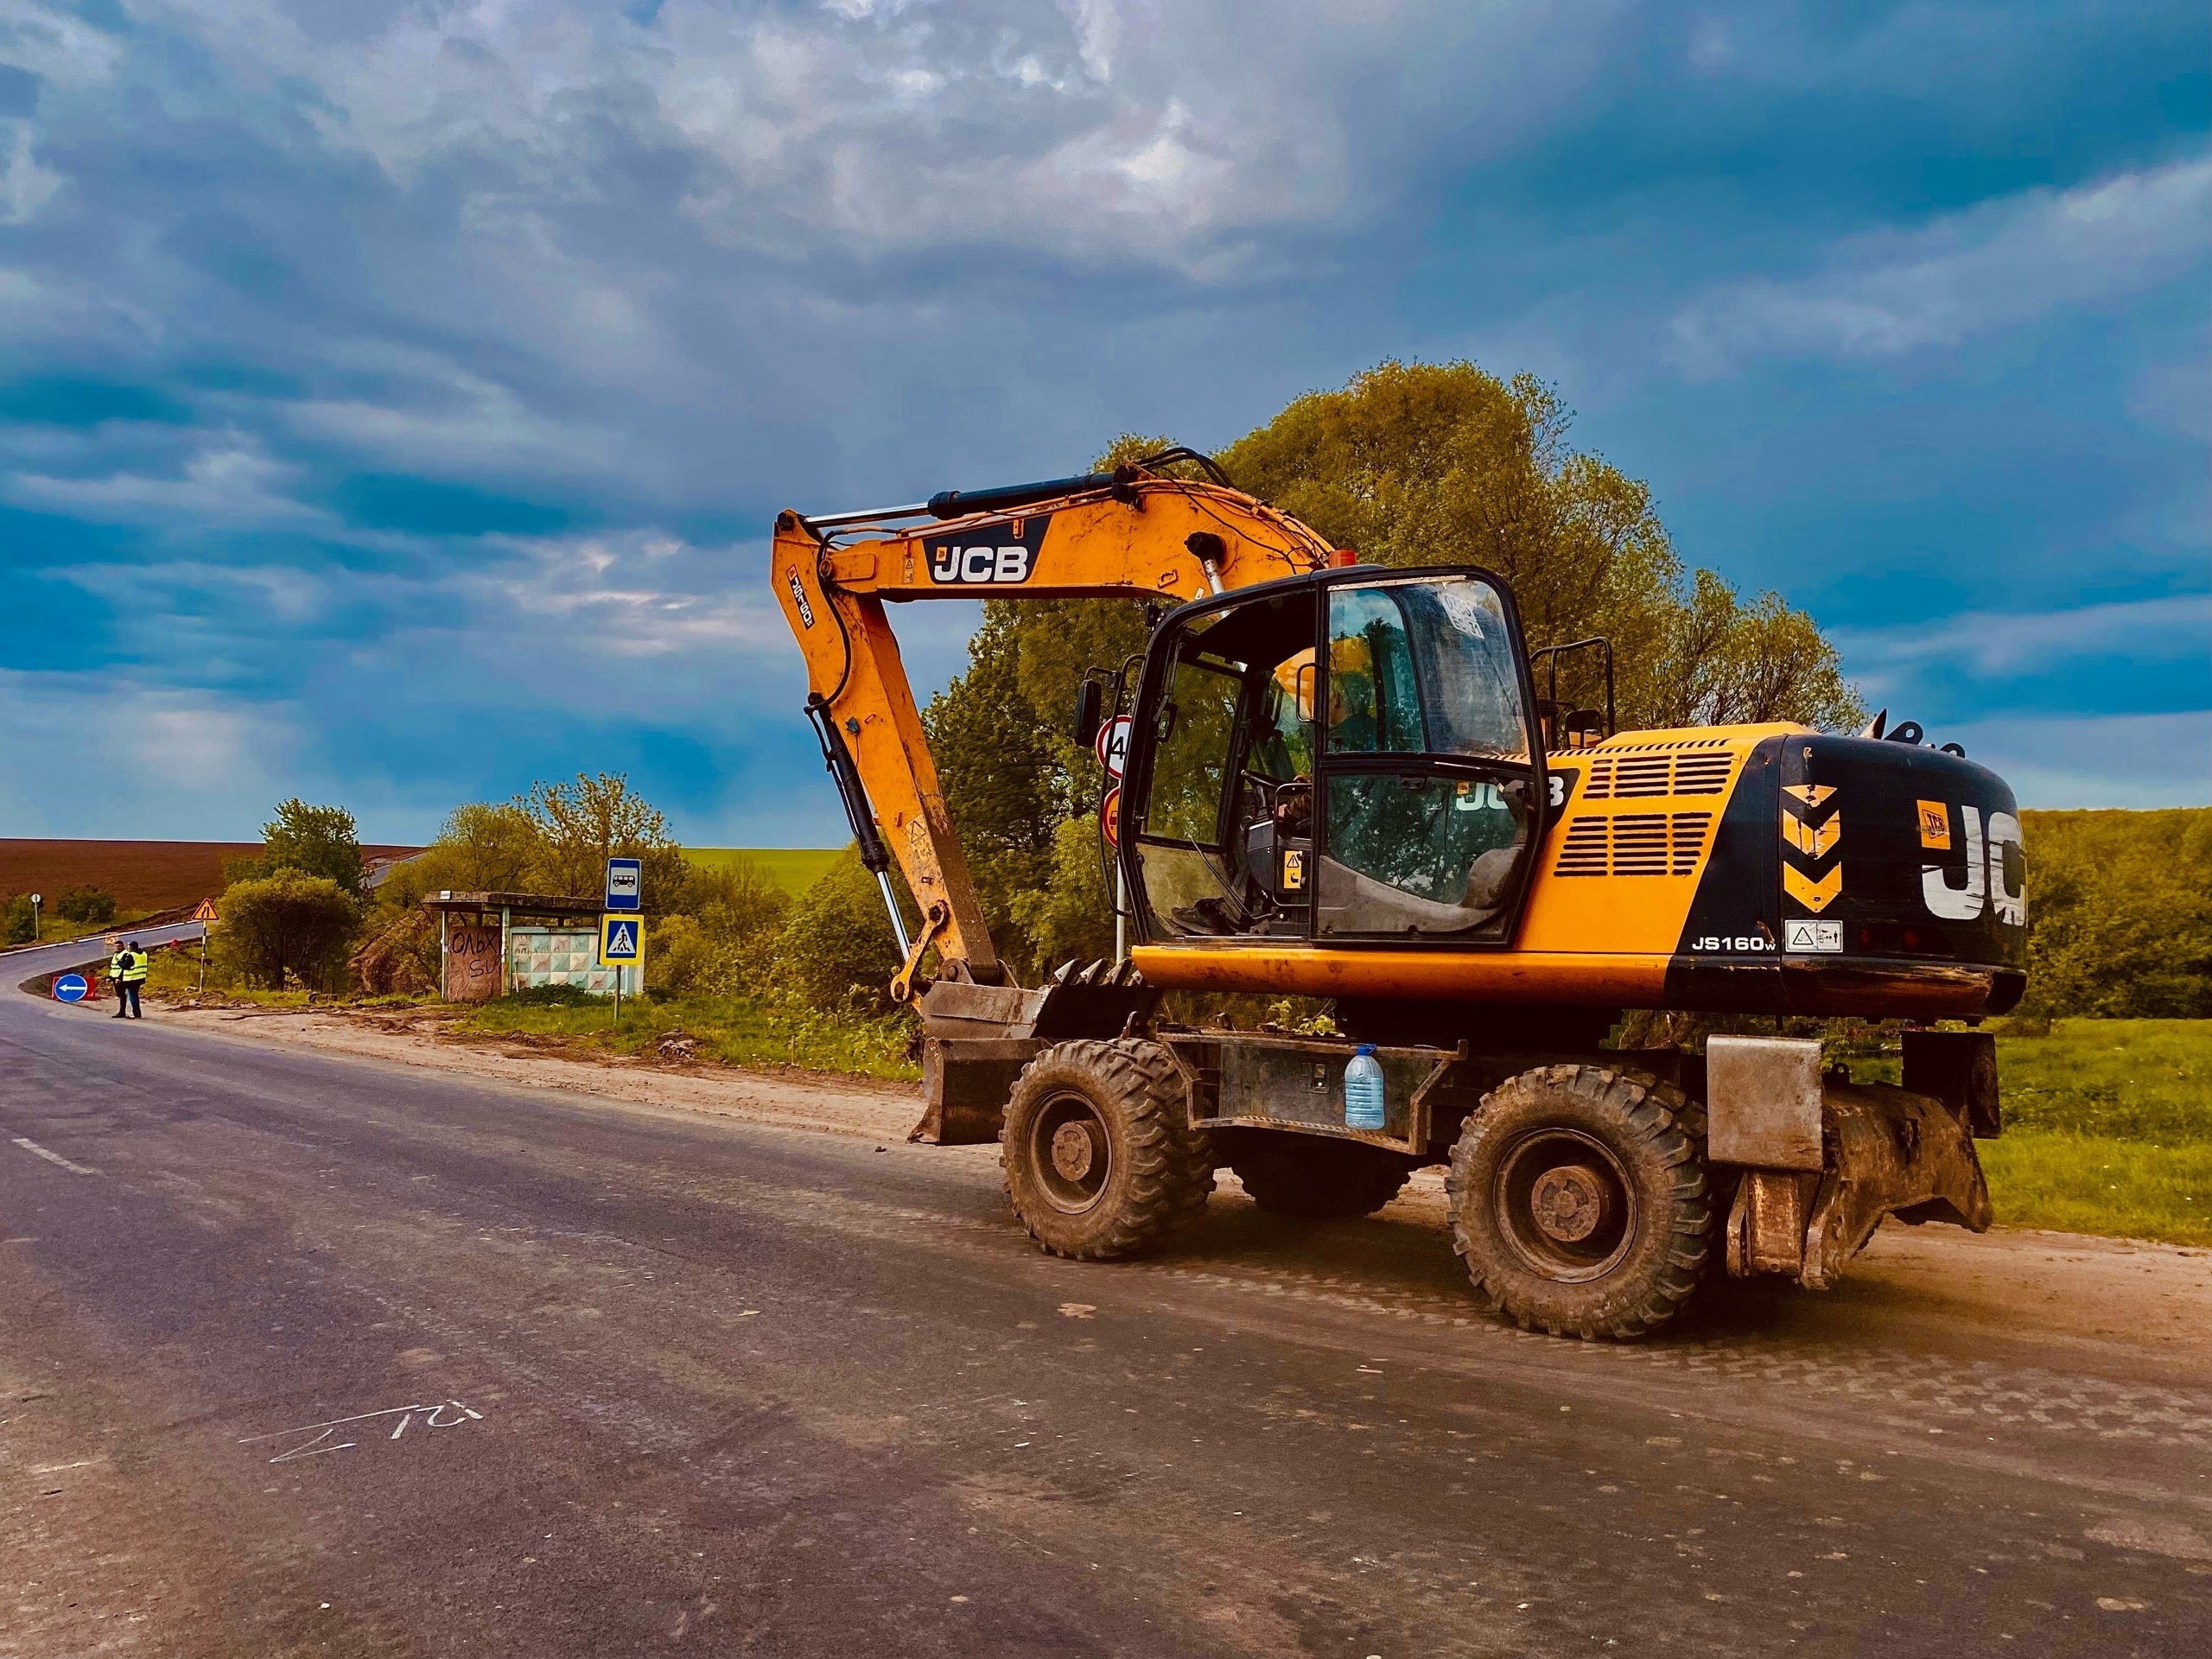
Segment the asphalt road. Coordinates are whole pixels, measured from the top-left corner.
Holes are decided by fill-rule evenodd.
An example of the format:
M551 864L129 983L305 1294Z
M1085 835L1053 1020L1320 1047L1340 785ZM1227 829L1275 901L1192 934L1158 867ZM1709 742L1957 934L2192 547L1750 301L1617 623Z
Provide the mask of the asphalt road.
M1137 1265L1079 1267L1037 1255L1005 1211L994 1156L741 1126L242 1043L20 997L14 957L0 1019L0 1654L624 1655L677 1649L781 1656L1296 1653L1319 1655L2206 1653L2212 1644L2212 1384L2114 1346L1948 1340L1865 1298L1734 1293L1668 1340L1623 1349L1520 1337L1475 1315L1433 1232L1382 1222L1297 1226L1224 1205L1169 1252Z

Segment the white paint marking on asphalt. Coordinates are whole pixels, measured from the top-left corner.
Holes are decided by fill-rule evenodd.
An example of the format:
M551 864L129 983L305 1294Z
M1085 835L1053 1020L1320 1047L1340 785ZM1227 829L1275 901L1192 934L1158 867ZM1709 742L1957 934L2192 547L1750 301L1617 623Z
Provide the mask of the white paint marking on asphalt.
M482 1414L454 1399L443 1402L391 1408L242 1439L238 1444L252 1444L268 1440L311 1434L313 1438L294 1446L269 1459L271 1464L355 1447L358 1440L323 1445L338 1428L397 1414L402 1419L388 1439L397 1440L419 1414L426 1428L454 1427L467 1421L482 1421ZM441 1417L449 1411L459 1414L442 1421Z
M79 1164L25 1137L14 1137L14 1144L73 1173L81 1176L96 1176L99 1172Z

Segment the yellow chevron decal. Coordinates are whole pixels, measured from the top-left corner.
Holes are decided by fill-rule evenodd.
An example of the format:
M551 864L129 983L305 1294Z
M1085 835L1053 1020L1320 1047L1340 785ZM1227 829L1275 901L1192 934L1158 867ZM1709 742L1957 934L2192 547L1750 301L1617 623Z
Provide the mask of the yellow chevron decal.
M1783 865L1783 884L1786 893L1807 909L1815 912L1822 911L1840 895L1842 884L1842 867L1840 863L1817 882L1786 862Z
M1803 785L1782 785L1783 794L1792 797L1801 802L1809 810L1817 809L1835 793L1835 786Z
M1799 852L1817 859L1826 854L1840 842L1841 823L1840 812L1817 828L1787 815L1782 820L1782 831L1784 842Z

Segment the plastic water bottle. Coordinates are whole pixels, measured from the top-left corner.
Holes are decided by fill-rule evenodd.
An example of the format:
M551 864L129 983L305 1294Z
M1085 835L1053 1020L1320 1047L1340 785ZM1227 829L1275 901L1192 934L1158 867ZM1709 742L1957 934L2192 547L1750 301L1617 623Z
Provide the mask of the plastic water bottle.
M1344 1122L1348 1128L1379 1131L1386 1127L1384 1075L1371 1044L1360 1044L1346 1067L1344 1084Z

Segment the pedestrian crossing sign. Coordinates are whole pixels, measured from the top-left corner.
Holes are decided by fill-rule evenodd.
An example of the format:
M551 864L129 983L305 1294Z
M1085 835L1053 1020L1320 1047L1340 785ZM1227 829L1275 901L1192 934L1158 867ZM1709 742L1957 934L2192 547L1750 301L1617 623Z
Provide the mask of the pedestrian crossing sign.
M642 963L644 918L636 914L602 914L599 955L601 967L621 967Z

